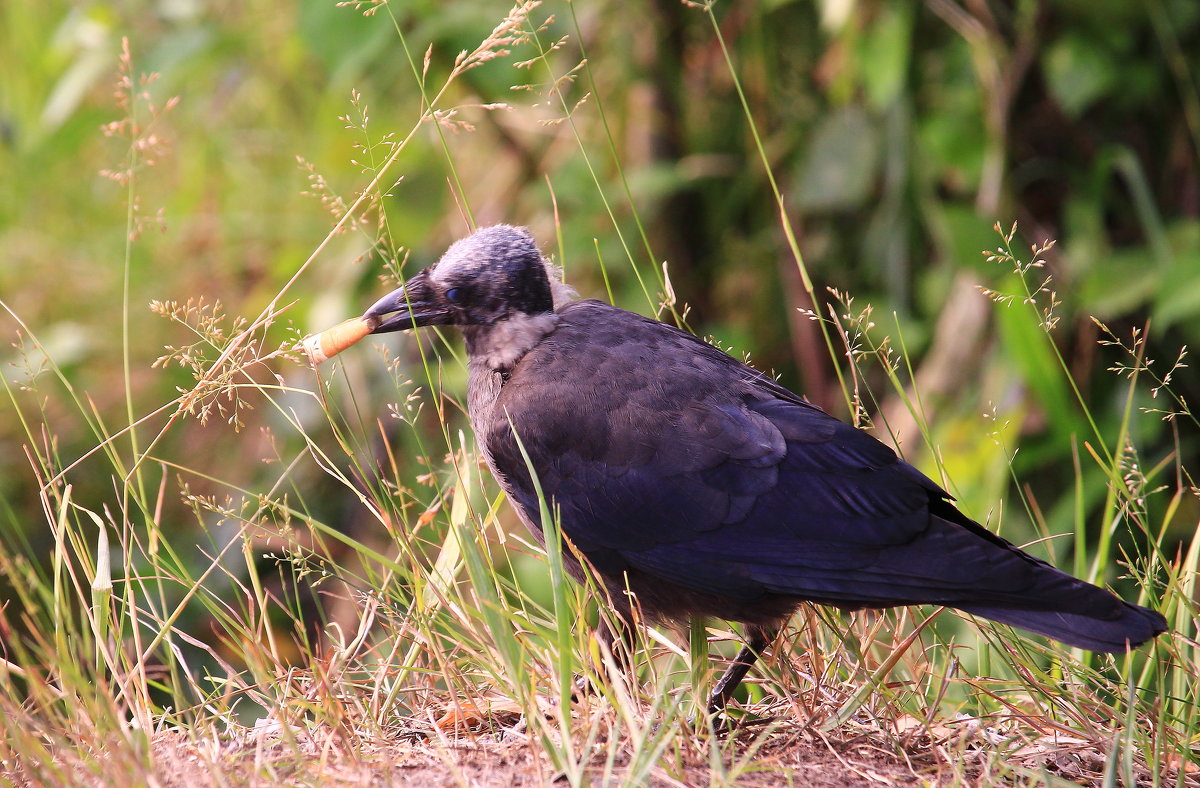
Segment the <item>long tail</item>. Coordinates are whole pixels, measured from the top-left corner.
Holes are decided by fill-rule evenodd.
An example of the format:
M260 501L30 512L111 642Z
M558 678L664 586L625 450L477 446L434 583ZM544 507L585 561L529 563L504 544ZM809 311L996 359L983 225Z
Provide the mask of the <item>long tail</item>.
M1163 616L1157 612L1137 605L1121 602L1114 615L1101 617L1093 613L1084 614L1050 610L1035 610L966 605L955 605L960 609L975 615L1043 635L1070 645L1096 652L1118 653L1137 646L1166 631L1167 625ZM1111 597L1109 592L1090 586L1100 594Z
M989 560L994 567L1026 565L1033 568L1033 583L1017 591L1013 598L1005 599L1003 594L987 594L951 606L975 615L1043 635L1068 645L1102 653L1120 653L1146 642L1167 630L1166 619L1156 611L1124 601L1109 591L1081 580L1027 554L972 521L944 500L930 507L943 519L974 532L1002 549L989 551Z

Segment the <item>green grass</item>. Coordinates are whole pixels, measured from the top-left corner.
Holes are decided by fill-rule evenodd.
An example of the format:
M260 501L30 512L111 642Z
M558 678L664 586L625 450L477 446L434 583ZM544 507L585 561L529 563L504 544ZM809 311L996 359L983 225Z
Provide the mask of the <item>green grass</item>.
M1173 632L1127 657L1091 656L932 607L850 614L805 607L740 694L738 736L720 736L701 720L706 690L738 645L722 621L676 633L649 625L638 632L633 681L591 637L603 594L564 580L561 556L531 543L481 462L465 422L464 356L454 337L431 332L357 347L315 372L292 349L300 335L360 311L383 287L436 255L422 235L460 236L474 221L528 221L580 291L687 325L702 274L667 259L653 230L664 203L636 152L637 112L614 104L634 77L628 53L590 55L598 25L621 13L607 6L526 8L487 33L497 11L475 8L481 23L450 29L442 18L365 5L309 19L328 46L330 85L355 74L355 42L395 42L386 76L409 86L401 93L357 67L379 98L340 88L290 104L273 80L303 74L288 46L258 62L225 116L169 100L189 85L158 48L168 85L143 79L136 41L118 67L127 79L118 99L79 100L119 118L106 144L93 108L12 155L62 238L85 227L92 256L43 272L25 246L59 248L21 231L16 200L5 202L5 239L26 264L22 287L1 299L15 343L7 374L0 579L8 599L0 608L0 779L17 784L148 784L172 770L165 743L183 741L217 783L320 783L349 761L381 774L414 741L450 781L480 782L453 753L463 740L540 782L733 784L776 775L814 741L855 762L859 740L928 779L947 784L1181 785L1194 778L1197 692L1195 605L1197 491L1188 465L1198 437L1183 349L1162 358L1156 326L1131 332L1128 314L1096 319L1091 376L1064 339L1063 324L1093 326L1074 291L1057 286L1051 246L1023 250L1015 232L995 227L976 299L996 320L974 379L954 398L925 376L927 352L957 340L903 308L886 288L876 309L844 290L823 291L831 272L808 267L800 247L821 229L799 223L778 152L790 145L768 98L787 76L766 71L751 44L769 42L770 30L718 5L683 10L735 105L746 170L719 203L769 217L754 253L794 266L821 362L832 372L836 393L811 391L884 436L909 436L901 451L957 495L966 511L999 533L1167 615ZM89 186L99 197L64 193L80 162L108 161L116 186ZM916 198L943 234L959 214L918 183ZM253 3L238 29L247 36L282 21ZM746 308L728 311L724 341L748 342ZM203 226L206 200L231 201L219 227ZM482 109L515 81L525 87L503 108ZM156 207L183 228L156 236ZM534 177L515 174L523 157L548 164ZM9 8L9 26L47 23ZM281 137L241 144L245 127ZM220 72L216 53L186 73ZM283 175L295 155L320 163ZM1156 250L1173 244L1152 217ZM40 305L36 292L58 293L66 304ZM84 298L80 270L103 297ZM738 270L749 281L762 272L752 260ZM594 691L570 697L580 675ZM187 133L204 124L214 142ZM316 199L296 209L302 188Z

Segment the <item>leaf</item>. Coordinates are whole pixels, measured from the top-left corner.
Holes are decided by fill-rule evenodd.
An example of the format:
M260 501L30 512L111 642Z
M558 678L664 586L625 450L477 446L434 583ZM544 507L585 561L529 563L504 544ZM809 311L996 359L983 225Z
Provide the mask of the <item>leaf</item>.
M1069 35L1061 38L1048 48L1042 60L1042 64L1049 89L1065 112L1072 117L1077 117L1115 85L1117 76L1113 59L1094 42L1079 35Z
M1153 315L1160 328L1180 322L1193 322L1200 318L1200 222L1193 220L1180 220L1167 229L1168 243L1175 252L1171 256L1171 264L1163 269L1155 298Z
M435 725L442 730L448 732L461 733L481 728L491 723L502 725L513 725L524 715L520 704L510 698L498 695L488 697L475 699L462 698L450 705L442 716L435 721Z
M1048 425L1060 439L1068 439L1075 434L1081 434L1085 427L1054 351L1052 340L1038 324L1036 313L1019 299L1008 307L998 306L996 310L997 324L1006 354L1020 372L1022 379L1046 414ZM1019 292L1019 285L1010 279L1009 285L1004 288L1005 292Z
M863 204L874 187L879 161L879 147L876 132L867 114L860 106L850 106L827 117L817 126L801 167L795 199L801 209L809 211L831 211L855 208Z
M909 60L912 49L912 28L914 3L901 3L882 7L878 17L865 34L861 42L859 59L867 102L873 109L883 110L893 103L904 87L909 67Z

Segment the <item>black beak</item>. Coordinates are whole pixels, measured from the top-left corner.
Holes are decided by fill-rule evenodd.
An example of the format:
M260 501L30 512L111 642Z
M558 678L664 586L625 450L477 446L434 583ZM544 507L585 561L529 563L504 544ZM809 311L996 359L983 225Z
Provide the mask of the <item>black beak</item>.
M363 317L381 319L371 332L377 334L409 329L420 326L452 324L454 315L435 295L428 281L428 269L424 269L408 280L402 287L383 297L368 309Z

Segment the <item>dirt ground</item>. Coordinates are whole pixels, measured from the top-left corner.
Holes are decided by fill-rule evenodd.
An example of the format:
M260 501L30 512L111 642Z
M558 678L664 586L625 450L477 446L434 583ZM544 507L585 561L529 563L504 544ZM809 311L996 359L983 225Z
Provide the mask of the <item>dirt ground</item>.
M163 788L196 788L227 785L428 786L539 786L566 783L543 758L536 757L527 741L501 742L485 737L437 742L398 743L349 756L335 746L312 752L310 758L298 763L291 745L224 747L219 754L198 746L179 733L160 736L154 745L155 775ZM736 778L736 784L750 788L791 784L819 788L837 788L949 784L932 758L907 761L864 742L857 744L812 742L793 737L794 741L760 750L754 766ZM683 764L682 768L654 768L646 785L655 787L700 786L712 784L713 776L705 763ZM589 770L589 777L596 785L624 781L629 775L627 764L617 764L607 776L602 765Z
M732 785L754 788L785 785L824 788L871 786L1102 786L1116 776L1118 784L1130 786L1176 785L1182 788L1200 788L1200 774L1188 763L1183 774L1170 767L1156 777L1142 762L1107 763L1112 742L1087 742L1060 734L1016 737L967 718L928 725L912 718L891 721L886 731L871 721L849 722L830 736L783 717L760 722L711 742L692 747L693 739L674 730L662 752L645 742L637 749L655 762L635 765L627 739L609 745L602 734L590 734L593 751L573 753L585 770L575 775L564 774L548 757L543 740L525 730L523 721L516 714L501 723L495 716L482 727L444 730L443 721L408 719L382 735L366 736L353 725L294 727L268 722L205 733L163 730L136 744L136 738L80 746L78 741L51 746L51 768L0 761L0 785L147 786L151 788L181 788L293 786L375 787L396 786L555 786L581 782L597 786L630 785L660 787ZM714 751L721 763L709 763Z

